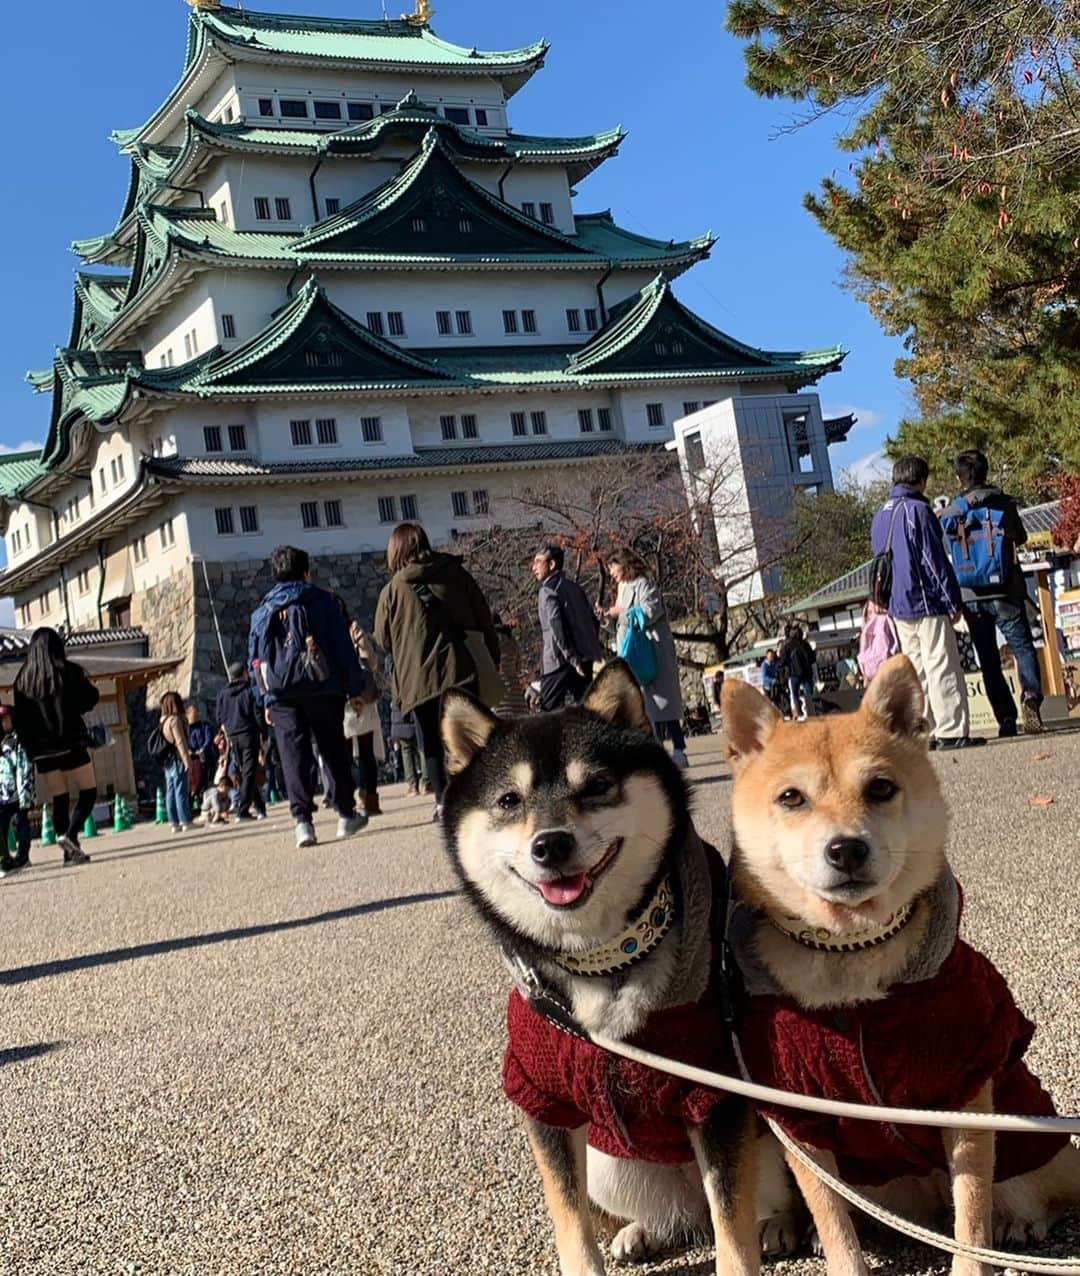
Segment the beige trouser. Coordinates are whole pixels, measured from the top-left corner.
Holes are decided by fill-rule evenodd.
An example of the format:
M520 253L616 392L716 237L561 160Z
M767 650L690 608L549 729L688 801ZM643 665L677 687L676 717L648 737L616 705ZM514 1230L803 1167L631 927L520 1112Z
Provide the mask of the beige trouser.
M969 735L969 717L966 684L955 632L947 616L932 616L914 620L894 619L902 652L911 660L922 683L927 700L926 714L933 734L939 739L955 739Z

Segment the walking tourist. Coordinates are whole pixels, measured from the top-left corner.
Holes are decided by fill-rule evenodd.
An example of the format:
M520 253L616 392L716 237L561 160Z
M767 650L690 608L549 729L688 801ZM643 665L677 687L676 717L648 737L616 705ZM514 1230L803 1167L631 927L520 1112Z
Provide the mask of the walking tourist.
M420 753L417 747L417 731L412 715L403 715L397 701L391 703L391 724L390 729L391 747L399 762L398 775L407 784L407 796L417 796L420 792L423 776Z
M499 671L506 689L505 697L494 709L499 718L514 718L524 716L528 711L522 686L521 663L521 651L515 632L518 623L512 619L505 621L497 613L493 613L493 620L500 648Z
M782 708L779 699L779 686L780 666L775 649L768 649L762 663L761 670L762 689L767 698L776 706Z
M981 451L972 450L961 453L955 463L956 476L963 492L943 513L947 542L954 543L979 575L978 583L960 578L964 615L981 668L986 692L1003 738L1017 736L1017 706L1004 675L997 637L999 629L1014 654L1021 694L1021 713L1025 735L1043 732L1040 710L1043 698L1041 674L1027 612L1027 589L1016 551L1028 538L1015 500L987 481L990 462ZM950 529L965 527L965 534L950 536ZM966 530L973 532L969 543Z
M441 696L452 687L479 692L478 659L487 659L497 668L499 644L486 598L458 556L433 551L424 529L416 523L401 523L390 536L387 555L391 578L380 593L373 630L376 642L392 659L392 694L402 713L414 716L427 777L436 800L435 818L440 818L446 777L439 723Z
M919 675L927 700L927 715L937 749L967 748L986 743L982 738L969 736L969 715L966 686L954 625L961 615L962 604L959 586L944 544L941 528L924 493L930 471L924 458L909 455L894 463L890 496L873 519L871 535L874 556L891 554L891 590L886 607L896 626L901 649L910 658Z
M372 681L363 709L358 712L350 706L345 707L345 733L350 742L354 767L360 791L360 805L369 817L382 814L378 792L379 761L385 760L385 749L378 703L382 686L380 653L373 639L355 619L350 621L342 599L337 598L349 624L350 637L360 663Z
M79 665L66 659L64 640L56 631L45 627L35 630L25 660L16 676L14 688L13 722L23 747L34 764L51 799L53 821L65 863L82 864L90 860L79 844L80 833L93 810L97 795L95 771L89 751L89 733L82 715L91 711L98 702L99 692ZM68 791L73 785L79 793L72 809Z
M164 763L166 816L174 834L189 830L192 826L192 813L189 774L192 760L186 716L182 699L176 691L169 691L162 696L160 704L160 728L162 736L172 751Z
M366 827L367 816L356 810L353 780L343 725L346 700L359 710L371 682L357 660L344 618L332 594L310 582L310 558L304 550L284 545L273 551L269 562L275 583L251 616L248 664L254 675L254 690L276 740L299 848L317 843L313 822L315 765L312 740L325 764L326 800L338 813L337 838L348 838Z
M201 719L199 707L195 700L187 704L185 713L188 729L188 744L190 759L188 775L189 794L193 802L200 801L204 788L208 787L212 779L216 755L214 741L217 727Z
M36 805L36 785L33 765L15 730L11 708L3 705L0 709L0 843L0 877L28 866L31 834L28 812ZM14 828L16 844L12 851L9 847L9 831Z
M568 698L575 703L581 699L591 680L593 665L603 660L595 615L583 589L564 575L564 551L560 546L551 543L543 545L533 558L532 573L539 584L538 609L542 640L541 682L539 700L541 710L548 711L562 708Z
M257 776L262 735L262 726L247 668L242 662L233 662L228 669L229 683L218 694L215 707L215 718L228 743L231 759L227 764L227 769L234 769L239 777L238 819L243 820L260 820L266 818L265 806L257 784Z
M683 707L676 650L664 603L658 586L649 578L644 560L631 550L624 549L610 555L607 564L612 578L618 587L615 602L602 613L606 618L615 620L617 648L621 651L629 630L629 615L632 608L639 608L643 616L655 663L655 675L644 687L646 709L659 740L671 739L675 764L684 770L688 765L682 720Z
M815 714L814 694L816 653L799 626L793 626L784 644L784 661L788 675L788 686L792 715L800 721L804 721Z

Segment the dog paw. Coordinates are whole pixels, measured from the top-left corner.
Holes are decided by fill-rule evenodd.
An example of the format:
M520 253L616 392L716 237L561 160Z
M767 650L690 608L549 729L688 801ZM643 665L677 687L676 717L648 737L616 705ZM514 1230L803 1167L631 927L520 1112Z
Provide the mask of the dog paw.
M652 1257L653 1251L648 1230L640 1222L631 1222L622 1228L611 1241L611 1251L613 1259L620 1263L645 1263Z
M759 1240L762 1254L767 1257L786 1257L795 1253L799 1247L801 1222L795 1211L782 1211L763 1221L759 1226Z
M995 1214L993 1224L994 1244L1019 1248L1040 1243L1046 1239L1050 1222L1045 1214L1031 1219L1011 1213Z

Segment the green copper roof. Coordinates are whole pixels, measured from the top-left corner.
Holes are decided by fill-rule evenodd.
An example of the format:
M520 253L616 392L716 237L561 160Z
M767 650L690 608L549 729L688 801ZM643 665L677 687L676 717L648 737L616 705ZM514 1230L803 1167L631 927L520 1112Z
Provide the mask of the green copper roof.
M37 450L19 452L0 455L0 499L12 497L30 482L44 472L41 462L42 452Z
M105 264L114 265L130 264L132 250L118 242L114 234L110 234L72 241L71 250L85 263L89 265Z
M224 7L218 10L195 10L191 16L192 29L200 24L210 38L232 46L250 59L262 54L281 55L294 59L418 67L499 76L538 66L549 48L543 40L516 50L484 52L459 46L439 38L430 28L399 20L341 19L265 13ZM189 42L188 65L196 56L197 38Z
M326 386L440 384L448 377L423 359L375 335L331 303L317 280L312 277L262 332L237 351L204 361L195 375L186 377L184 389L199 392L212 388L236 391L238 387L272 390L280 386Z
M701 371L735 377L771 375L787 378L801 377L804 383L839 367L845 353L838 347L812 352L777 352L761 350L743 344L707 324L676 299L666 278L658 276L650 285L615 309L606 326L570 359L570 369L580 374L684 373Z

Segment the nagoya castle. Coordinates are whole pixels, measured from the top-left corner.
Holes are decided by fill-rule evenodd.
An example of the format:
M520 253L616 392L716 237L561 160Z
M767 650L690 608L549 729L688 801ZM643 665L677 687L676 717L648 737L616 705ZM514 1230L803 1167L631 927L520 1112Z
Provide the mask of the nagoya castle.
M380 556L395 522L419 519L438 543L499 518L501 502L539 470L573 476L588 458L672 441L675 422L715 404L730 415L791 482L829 481L827 445L848 423L823 423L812 383L841 364L842 350L775 354L723 335L677 300L672 283L712 251L712 236L658 241L620 227L608 211L578 211L591 172L617 155L626 135L618 128L578 137L527 136L511 128L511 102L546 62L546 42L502 52L459 46L435 35L427 0L400 20L333 19L262 12L191 0L181 78L145 123L113 133L131 175L116 227L89 226L77 242L72 329L48 368L28 374L34 389L53 398L44 448L0 464L0 506L8 557L0 593L13 597L19 626L84 630L141 627L152 652L183 658L173 685L204 698L221 682L221 658L208 599L213 598L229 659L241 655L250 607L268 585L266 558L275 544L294 543L311 552L319 581L340 589L355 612L369 618L383 574Z

